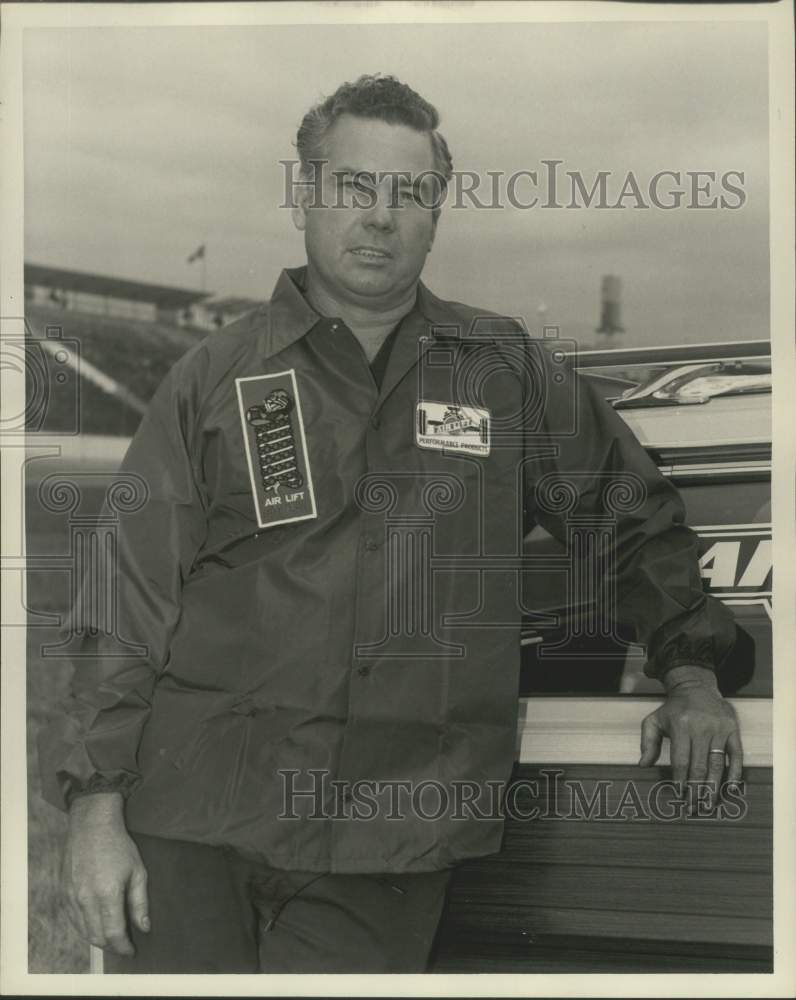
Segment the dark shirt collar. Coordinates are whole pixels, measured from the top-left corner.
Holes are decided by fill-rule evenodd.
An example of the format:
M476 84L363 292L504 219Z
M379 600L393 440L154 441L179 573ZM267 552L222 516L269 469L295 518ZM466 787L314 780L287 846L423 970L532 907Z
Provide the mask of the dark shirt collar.
M317 323L330 320L320 314L309 304L304 294L307 272L306 266L283 269L277 281L270 303L268 326L268 354L272 355L282 350L309 332ZM412 329L418 337L428 335L427 324L451 324L451 312L442 301L432 294L421 282L418 287L415 304L402 322L402 329Z
M324 318L316 312L305 298L302 292L306 278L306 267L283 269L276 283L270 302L268 313L268 333L267 354L272 355L284 349L307 333Z
M457 321L456 313L449 305L435 296L420 282L414 306L400 322L381 383L379 399L376 409L418 362L422 355L432 343L434 326L449 330ZM268 313L266 357L273 356L297 341L320 323L333 324L333 318L321 316L309 303L303 294L306 283L307 267L283 269L276 284Z

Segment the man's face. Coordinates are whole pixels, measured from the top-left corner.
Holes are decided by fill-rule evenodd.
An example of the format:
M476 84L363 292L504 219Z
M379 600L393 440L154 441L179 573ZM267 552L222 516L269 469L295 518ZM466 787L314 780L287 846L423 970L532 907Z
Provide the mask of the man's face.
M336 301L370 309L387 309L401 302L417 282L434 238L436 225L431 209L433 193L418 201L413 195L413 179L435 169L430 137L405 126L345 115L336 122L327 137L321 203L313 208L314 191L309 187L292 213L297 228L304 231L310 273Z

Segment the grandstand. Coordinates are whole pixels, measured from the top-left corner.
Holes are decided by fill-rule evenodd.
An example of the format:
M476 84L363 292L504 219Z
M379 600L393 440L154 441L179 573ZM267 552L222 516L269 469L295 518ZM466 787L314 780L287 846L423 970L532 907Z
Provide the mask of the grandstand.
M30 431L130 436L134 432L150 398L172 364L204 335L221 328L258 305L259 301L243 297L217 296L211 293L25 262L25 313L30 351L35 352L41 366L52 366L54 357L62 357L62 366L71 370L69 379L61 373L50 379L44 407L30 415L27 426Z
M110 318L210 330L221 328L259 305L261 301L239 296L217 296L213 293L141 282L110 276L25 262L25 300L31 305Z
M211 294L206 292L140 282L92 273L45 266L25 262L25 302L110 317L151 322L164 322L180 325L191 324L191 308Z
M211 298L197 304L193 309L193 325L205 329L216 329L224 327L241 316L253 310L262 304L262 300L256 300L244 297L221 297L217 298Z

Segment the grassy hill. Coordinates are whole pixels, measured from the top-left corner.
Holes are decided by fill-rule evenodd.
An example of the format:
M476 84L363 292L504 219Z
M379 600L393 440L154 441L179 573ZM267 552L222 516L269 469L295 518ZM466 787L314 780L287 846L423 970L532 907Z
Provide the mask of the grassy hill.
M77 342L80 357L120 384L134 396L145 403L149 401L158 385L172 365L190 348L205 336L205 332L164 324L108 317L27 303L26 313L29 335L34 339L43 339L51 327L58 327L64 340ZM43 422L36 425L37 430L62 431L74 426L75 392L78 397L79 430L84 433L131 435L139 423L140 414L133 408L105 392L86 378L80 378L76 385L72 380L58 385L52 378Z

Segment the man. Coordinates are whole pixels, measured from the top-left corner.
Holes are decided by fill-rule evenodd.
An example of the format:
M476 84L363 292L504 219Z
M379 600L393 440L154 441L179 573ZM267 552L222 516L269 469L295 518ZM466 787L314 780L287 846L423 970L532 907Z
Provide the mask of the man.
M720 779L728 753L730 780L741 778L741 747L734 713L718 693L714 669L733 643L734 626L722 604L702 595L693 534L684 527L681 501L622 423L585 383L553 371L553 361L515 322L434 297L419 280L439 222L434 179L450 180L452 165L434 107L393 78L362 77L307 113L297 137L305 180L292 216L305 237L307 267L283 273L267 306L191 349L161 384L123 464L147 483L150 495L143 509L120 518L118 635L147 649L139 658L112 659L99 640L91 670L76 666L76 700L66 728L47 750L70 821L63 879L75 922L87 938L106 951L109 972L421 972L425 967L452 870L459 861L499 851L502 823L487 794L511 775L517 717L519 651L518 560L524 536L536 522L563 540L569 513L611 514L616 533L610 574L619 599L617 613L649 648L648 674L663 678L667 700L644 723L642 765L655 763L664 733L671 738L675 779ZM434 812L425 793L444 797L467 789L468 810ZM611 502L610 484L631 488L633 502Z

